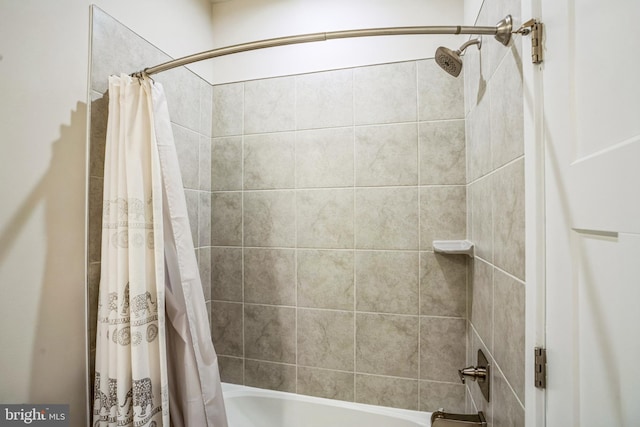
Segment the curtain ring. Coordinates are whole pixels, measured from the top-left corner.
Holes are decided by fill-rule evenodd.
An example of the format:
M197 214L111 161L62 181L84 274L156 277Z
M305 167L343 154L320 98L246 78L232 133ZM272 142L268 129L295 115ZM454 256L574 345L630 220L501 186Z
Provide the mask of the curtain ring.
M146 72L146 68L145 70L135 72L130 75L132 78L136 78L140 84L146 79L152 80L150 81L155 84L155 80Z

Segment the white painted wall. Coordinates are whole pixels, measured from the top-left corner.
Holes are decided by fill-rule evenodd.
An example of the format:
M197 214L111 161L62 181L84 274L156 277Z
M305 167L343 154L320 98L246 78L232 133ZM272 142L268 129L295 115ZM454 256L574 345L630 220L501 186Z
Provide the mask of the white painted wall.
M299 0L234 0L213 4L214 48L270 38L316 32L379 27L437 25L462 25L464 0L327 0L321 1ZM467 36L398 36L335 40L261 50L212 59L213 69L213 80L215 84L332 69L433 57L435 50L439 45L456 46L466 40Z
M86 391L85 284L85 210L87 91L90 4L88 0L0 0L0 170L0 403L71 403L73 427L85 426ZM211 11L208 0L149 0L132 2L125 0L100 0L98 5L171 55L182 55L209 45L212 38L210 22ZM201 64L202 75L206 78L211 65Z

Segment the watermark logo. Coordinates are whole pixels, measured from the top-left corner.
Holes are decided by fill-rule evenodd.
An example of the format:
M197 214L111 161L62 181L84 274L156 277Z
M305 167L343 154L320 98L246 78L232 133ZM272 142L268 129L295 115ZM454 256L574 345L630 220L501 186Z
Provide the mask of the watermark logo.
M8 427L23 426L27 425L41 427L69 427L69 405L61 405L59 404L53 405L13 404L9 405L0 404L0 427Z

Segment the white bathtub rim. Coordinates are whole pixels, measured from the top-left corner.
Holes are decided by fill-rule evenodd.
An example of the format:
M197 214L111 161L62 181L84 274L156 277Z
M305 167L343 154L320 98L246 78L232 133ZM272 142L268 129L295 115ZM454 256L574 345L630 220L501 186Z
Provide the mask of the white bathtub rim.
M431 413L420 411L380 406L355 402L344 401L300 394L258 388L247 386L228 383L222 383L223 394L225 398L229 398L246 396L275 397L283 399L288 399L302 402L315 403L348 409L360 410L376 414L400 418L405 420L414 422L426 427L430 426L430 421Z

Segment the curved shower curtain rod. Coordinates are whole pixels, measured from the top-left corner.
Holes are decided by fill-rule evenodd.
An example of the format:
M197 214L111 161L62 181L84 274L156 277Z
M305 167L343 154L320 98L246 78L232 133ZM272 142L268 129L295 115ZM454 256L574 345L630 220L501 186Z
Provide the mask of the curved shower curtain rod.
M196 62L217 57L248 51L266 48L334 39L377 36L403 35L447 34L486 35L492 35L505 46L510 42L512 28L512 19L510 14L493 26L432 26L398 27L350 30L316 33L268 39L219 48L190 55L163 63L132 74L134 76L151 75Z

